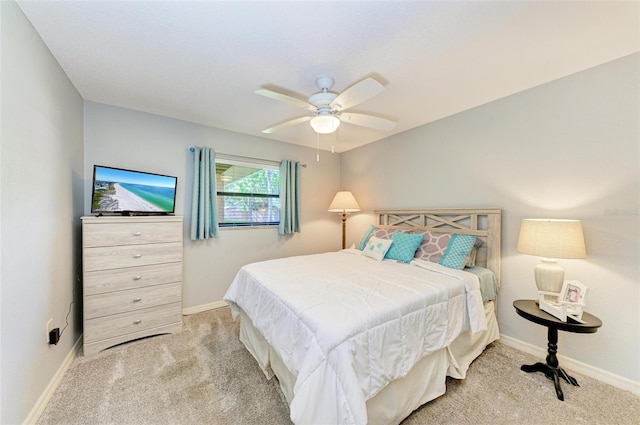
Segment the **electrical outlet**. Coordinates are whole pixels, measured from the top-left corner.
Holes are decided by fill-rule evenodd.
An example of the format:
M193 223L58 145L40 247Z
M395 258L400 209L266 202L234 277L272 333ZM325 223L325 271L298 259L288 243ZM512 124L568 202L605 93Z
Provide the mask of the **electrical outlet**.
M50 340L49 337L50 331L54 328L53 321L52 317L51 319L48 320L46 326L46 341L48 345Z

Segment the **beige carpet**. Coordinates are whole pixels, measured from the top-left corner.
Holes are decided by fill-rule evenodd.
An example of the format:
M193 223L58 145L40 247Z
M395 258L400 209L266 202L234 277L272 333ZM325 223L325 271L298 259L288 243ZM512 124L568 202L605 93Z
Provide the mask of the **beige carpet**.
M81 356L74 361L38 422L39 425L81 424L85 425L196 424L290 424L288 407L274 379L268 382L238 338L238 322L232 322L228 307L185 317L183 333L159 336L122 345L88 358ZM533 363L539 359L496 342L491 345L472 365L465 380L448 380L446 394L420 408L404 421L403 425L434 424L637 424L640 417L640 397L574 373L582 387L573 387L564 383L565 402L557 400L552 383L542 373L530 374L520 371L520 364Z

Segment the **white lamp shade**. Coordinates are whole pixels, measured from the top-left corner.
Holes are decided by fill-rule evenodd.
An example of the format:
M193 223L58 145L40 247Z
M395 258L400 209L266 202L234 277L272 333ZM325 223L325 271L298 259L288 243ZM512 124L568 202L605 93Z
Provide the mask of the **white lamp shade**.
M541 219L523 219L517 246L517 251L522 253L549 258L577 259L586 257L586 250L584 241L583 230L581 221L577 220Z
M360 208L354 196L350 191L339 191L335 196L329 207L329 212L353 212L360 211Z
M319 115L311 119L310 123L315 132L322 134L326 134L333 133L339 127L340 123L339 119L333 115L329 114L322 114L324 115Z

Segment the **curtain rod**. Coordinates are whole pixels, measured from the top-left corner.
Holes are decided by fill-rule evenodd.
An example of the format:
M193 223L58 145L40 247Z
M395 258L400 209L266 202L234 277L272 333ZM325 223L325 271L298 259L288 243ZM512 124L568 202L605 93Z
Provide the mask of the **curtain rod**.
M219 153L220 157L222 158L226 157L226 159L231 159L235 158L252 160L265 162L272 162L277 163L277 161L273 161L257 158L248 157L242 156ZM192 146L189 148L190 152L195 152L195 147ZM301 167L306 168L308 164L300 164Z

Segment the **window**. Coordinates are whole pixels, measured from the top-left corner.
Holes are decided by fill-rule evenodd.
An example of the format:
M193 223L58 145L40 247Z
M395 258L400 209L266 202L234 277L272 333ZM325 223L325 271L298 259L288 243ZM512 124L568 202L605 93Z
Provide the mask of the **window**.
M275 164L253 162L232 159L216 158L216 179L219 227L257 226L278 225L280 220L279 171L279 166Z

